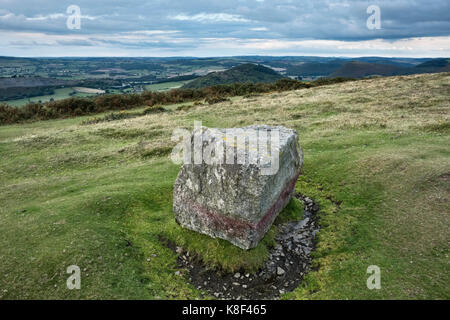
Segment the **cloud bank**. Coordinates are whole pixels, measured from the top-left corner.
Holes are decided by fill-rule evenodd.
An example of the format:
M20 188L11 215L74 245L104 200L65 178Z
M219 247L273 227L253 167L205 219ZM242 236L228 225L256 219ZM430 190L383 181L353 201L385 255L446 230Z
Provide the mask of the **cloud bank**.
M298 55L353 56L373 55L386 56L424 56L429 57L450 56L450 21L448 17L450 2L446 0L427 1L423 0L409 1L402 0L378 1L337 1L317 0L308 2L296 0L238 0L222 1L212 0L182 1L140 0L118 1L80 1L72 2L49 0L38 4L31 0L12 1L0 0L0 33L2 41L0 55L31 56L211 56L238 55ZM68 29L66 23L68 16L66 10L72 4L81 8L81 28L77 30ZM369 15L366 11L371 4L379 6L381 13L381 29L370 29L365 25Z

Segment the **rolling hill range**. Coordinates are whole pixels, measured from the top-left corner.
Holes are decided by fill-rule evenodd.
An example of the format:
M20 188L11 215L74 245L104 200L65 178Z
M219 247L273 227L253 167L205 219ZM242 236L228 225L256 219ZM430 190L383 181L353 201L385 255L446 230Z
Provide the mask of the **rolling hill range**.
M390 76L406 74L409 72L409 68L403 68L392 65L371 63L364 62L358 61L353 61L345 64L335 71L328 76L332 78L335 77L362 78L372 76Z
M375 63L365 62L357 60L346 63L329 75L327 76L332 78L335 77L362 78L372 76L387 76L404 75L426 73L437 73L450 71L450 66L449 59L433 59L417 65L406 67L393 64Z
M207 75L207 77L192 82L187 88L203 87L222 83L245 82L272 82L282 76L310 81L318 78L339 76L357 78L367 77L375 75L387 76L405 74L444 72L450 70L447 58L399 58L369 57L348 58L344 57L284 56L238 56L234 57L220 57L198 58L194 57L154 58L116 58L112 57L94 58L28 58L0 57L0 101L8 101L11 105L21 106L30 101L47 101L51 99L57 100L67 96L58 94L62 87L78 86L104 90L108 93L138 93L144 90L155 90L160 91L181 86L186 82L195 78ZM259 65L258 68L247 64ZM168 85L157 85L165 82ZM225 70L229 72L220 73Z
M322 77L333 78L340 77L357 79L374 76L389 76L444 72L449 71L450 69L449 59L433 59L417 64L410 63L373 57L374 58L363 58L352 61L345 59L339 59L323 61L311 61L303 62L299 64L286 66L285 74L290 76L299 77ZM222 72L213 72L205 76L199 78L183 86L185 88L199 88L222 84L229 84L239 82L272 82L281 79L283 76L268 67L251 63L245 63ZM280 62L271 64L278 67L284 67Z
M444 58L440 58L442 59L434 59L420 64L415 67L416 70L419 70L419 72L427 73L444 72L449 72L450 70L450 59Z
M260 65L245 63L222 72L214 72L210 73L205 76L196 79L184 85L183 88L199 88L222 84L243 83L252 83L273 82L284 77L270 68Z
M307 62L297 65L292 65L287 68L287 73L288 75L305 77L303 76L315 76L313 77L322 76L327 76L334 72L344 65L347 62L344 60L332 60L334 61L320 62Z
M175 222L172 207L174 182L181 167L169 159L175 143L171 138L175 128L193 129L195 119L210 128L243 127L256 124L281 125L298 131L300 144L304 152L304 167L295 187L297 192L314 200L319 206L318 219L320 231L316 234L312 268L292 292L279 287L281 299L449 299L448 251L450 216L450 154L448 146L450 135L450 73L440 73L368 79L281 92L275 91L253 96L239 96L214 104L199 101L163 106L155 113L146 113L147 106L110 113L0 126L0 244L0 299L216 299L214 295L191 283L192 269L180 267L178 260L192 258L212 269L219 269L225 276L233 279L236 272L258 278L258 269L274 251L275 237L283 221L296 221L302 213L291 215L285 210L266 236L255 249L244 251L224 241L183 229ZM373 264L381 269L382 290L368 290L366 269ZM67 290L67 267L75 264L81 268L81 290Z
M15 87L27 87L50 86L55 86L68 85L74 82L64 81L66 80L48 78L38 77L7 77L1 78L0 76L0 89L5 89Z

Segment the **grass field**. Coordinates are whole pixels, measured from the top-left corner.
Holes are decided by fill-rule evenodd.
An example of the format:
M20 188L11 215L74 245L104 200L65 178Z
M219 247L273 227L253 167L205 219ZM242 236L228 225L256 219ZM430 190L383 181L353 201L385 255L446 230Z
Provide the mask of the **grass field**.
M24 105L30 102L36 102L40 101L43 102L47 102L52 99L59 100L71 97L84 97L93 96L97 94L93 93L89 93L76 91L74 88L68 87L70 88L59 88L54 90L54 94L50 95L38 96L29 98L10 100L6 101L7 104L12 106L19 107ZM76 92L71 96L69 93Z
M193 80L187 80L183 81L177 81L158 83L149 85L145 85L145 89L151 91L165 91L176 88L180 88L181 87L185 84L192 81Z
M299 288L281 297L290 299L449 299L450 161L450 73L373 79L231 100L213 105L201 104L179 110L175 107L167 107L167 112L89 125L81 124L87 117L5 126L0 127L0 275L0 298L113 299L166 299L201 298L203 294L191 285L186 274L176 275L176 255L158 240L163 236L200 255L206 264L230 270L254 270L263 263L276 230L274 226L259 247L245 252L225 242L182 229L174 222L172 210L172 189L179 167L167 159L172 147L171 134L175 127L193 128L194 120L201 120L207 127L231 127L255 124L283 125L298 130L305 157L304 171L296 186L298 191L315 199L320 205L320 230L314 261L317 270L310 273ZM82 290L66 289L67 266L79 265L82 272ZM381 290L367 290L368 265L378 265L381 270Z

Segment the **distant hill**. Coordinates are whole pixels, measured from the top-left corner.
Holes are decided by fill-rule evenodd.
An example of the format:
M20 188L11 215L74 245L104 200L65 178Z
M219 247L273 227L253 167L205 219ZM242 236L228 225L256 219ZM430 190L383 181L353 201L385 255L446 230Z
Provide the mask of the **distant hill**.
M345 60L333 60L335 61L319 62L307 62L297 65L291 65L287 67L287 75L304 76L327 76L342 67L346 62Z
M64 86L72 82L64 80L58 79L47 78L39 77L0 77L0 101L5 101L9 100L27 98L39 96L50 95L54 94L54 90L55 88Z
M221 72L214 72L210 73L205 76L196 79L184 85L183 88L199 88L222 84L241 83L250 83L273 82L283 78L283 76L271 69L261 65L246 63Z
M59 86L68 84L70 82L65 80L48 78L38 77L4 77L0 79L0 88L2 89L16 87L29 87L50 86Z
M415 73L411 70L415 68L406 68L398 67L394 65L370 63L358 61L352 61L345 64L337 70L335 72L331 73L330 77L339 77L358 78L362 78L370 76L390 76Z
M415 67L415 69L420 71L420 73L450 72L450 59L446 58L439 58L437 59L433 59L420 64Z
M335 77L363 78L370 76L389 76L404 75L424 73L429 73L450 72L450 59L446 58L437 58L426 61L415 66L405 67L397 65L391 64L371 63L359 61L352 61L345 64L328 76L332 78Z

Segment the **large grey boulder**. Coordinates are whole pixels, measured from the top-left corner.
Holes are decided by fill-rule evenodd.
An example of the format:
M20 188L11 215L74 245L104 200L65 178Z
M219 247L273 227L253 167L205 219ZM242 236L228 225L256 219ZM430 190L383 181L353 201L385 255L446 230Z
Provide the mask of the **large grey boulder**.
M181 226L213 237L227 240L240 248L247 249L255 247L269 229L277 216L290 200L303 163L303 155L298 142L298 135L296 131L285 127L251 126L251 127L227 129L208 129L204 127L195 129L185 145L191 149L185 152L185 160L174 186L174 195L173 208L176 220Z

